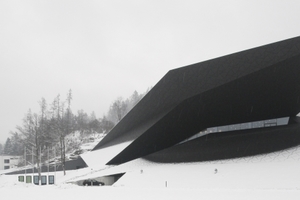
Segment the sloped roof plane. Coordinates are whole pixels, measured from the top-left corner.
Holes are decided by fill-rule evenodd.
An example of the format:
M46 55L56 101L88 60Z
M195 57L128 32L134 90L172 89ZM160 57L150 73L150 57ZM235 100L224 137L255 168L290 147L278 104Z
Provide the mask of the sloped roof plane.
M133 141L130 145L112 159L108 164L122 163L172 146L208 127L274 118L297 115L300 110L300 37L294 38L244 51L183 67L169 71L145 96L109 133L94 149L95 150L126 141Z

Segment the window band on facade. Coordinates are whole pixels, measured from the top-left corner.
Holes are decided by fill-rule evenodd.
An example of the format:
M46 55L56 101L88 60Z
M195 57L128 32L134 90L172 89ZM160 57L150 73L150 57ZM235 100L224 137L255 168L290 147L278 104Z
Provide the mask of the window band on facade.
M202 131L183 141L180 144L197 138L208 134L220 132L226 132L233 131L244 130L260 128L276 126L288 125L289 117L283 117L281 118L271 119L259 121L249 122L237 124L228 125L215 127L208 128L203 131Z

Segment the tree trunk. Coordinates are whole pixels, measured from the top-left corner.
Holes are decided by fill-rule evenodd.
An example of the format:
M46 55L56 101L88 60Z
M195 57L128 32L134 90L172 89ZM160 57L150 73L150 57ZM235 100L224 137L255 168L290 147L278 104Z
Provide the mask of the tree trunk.
M60 145L61 155L61 159L62 169L64 173L64 175L66 175L65 166L65 145L64 138L62 135L60 138Z
M39 148L40 147L36 146L36 157L35 155L36 159L38 173L38 177L39 183L38 185L41 185L41 176L40 161L40 153L41 153Z

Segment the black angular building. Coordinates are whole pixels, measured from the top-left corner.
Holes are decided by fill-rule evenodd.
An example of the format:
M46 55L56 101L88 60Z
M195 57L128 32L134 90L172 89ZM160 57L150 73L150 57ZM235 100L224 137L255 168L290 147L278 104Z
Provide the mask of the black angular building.
M144 97L108 134L93 150L97 150L121 143L128 142L128 146L106 164L120 164L141 157L158 162L189 162L231 158L247 156L277 151L300 144L300 128L299 121L296 115L300 112L300 37L286 40L240 52L191 65L169 71Z

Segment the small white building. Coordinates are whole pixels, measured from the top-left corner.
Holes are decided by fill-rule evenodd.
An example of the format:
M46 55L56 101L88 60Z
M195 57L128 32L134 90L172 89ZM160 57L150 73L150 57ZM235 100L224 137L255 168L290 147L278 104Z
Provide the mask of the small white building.
M4 155L0 155L0 170L4 170L8 169L17 168L17 166L19 162L20 156L14 156Z

